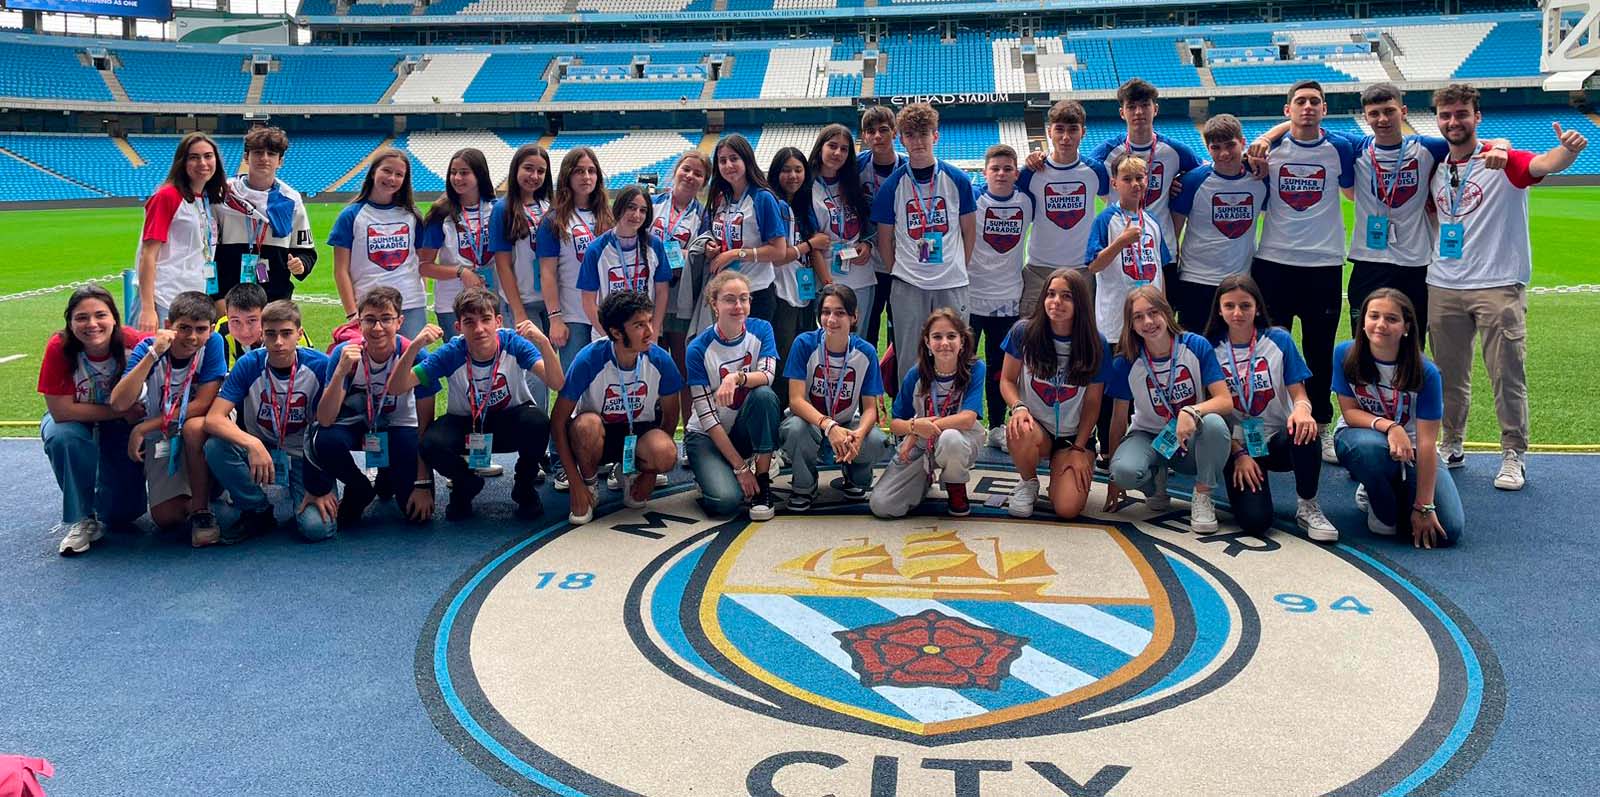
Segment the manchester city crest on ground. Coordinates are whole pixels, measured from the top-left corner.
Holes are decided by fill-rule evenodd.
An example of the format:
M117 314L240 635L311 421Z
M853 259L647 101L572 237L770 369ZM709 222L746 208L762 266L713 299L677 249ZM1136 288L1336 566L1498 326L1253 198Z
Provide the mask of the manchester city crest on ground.
M694 504L692 487L575 529L559 523L511 546L466 574L441 603L418 646L418 683L437 725L456 746L499 781L520 793L565 795L868 796L1421 794L1438 791L1475 758L1500 719L1504 693L1492 654L1456 610L1373 554L1348 545L1326 547L1281 529L1266 537L1191 534L1184 505L1159 516L1133 501L1119 511L1059 522L1044 509L1025 521L976 504L1010 492L1015 474L981 467L973 474L974 515L948 519L937 501L903 521L874 520L860 504L821 502L810 512L761 523L707 520ZM1089 506L1104 502L1098 485Z

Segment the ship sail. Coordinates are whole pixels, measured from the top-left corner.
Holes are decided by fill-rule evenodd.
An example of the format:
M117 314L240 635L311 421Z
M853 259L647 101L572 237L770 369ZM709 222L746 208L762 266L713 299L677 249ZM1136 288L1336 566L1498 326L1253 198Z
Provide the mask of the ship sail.
M836 549L830 569L834 575L860 577L867 575L898 575L899 571L894 567L893 558L882 543L875 545L846 546Z
M1003 580L1053 576L1059 573L1046 562L1044 551L1037 550L1007 551L1001 552L997 567L999 571L999 578Z
M976 553L964 543L954 531L940 532L936 530L931 532L907 535L902 551L904 560L899 569L900 573L909 578L926 578L935 579L947 577L994 579L994 575L985 570L978 563Z
M823 548L785 562L779 565L778 569L791 572L810 573L815 572L822 558L827 554L829 549Z

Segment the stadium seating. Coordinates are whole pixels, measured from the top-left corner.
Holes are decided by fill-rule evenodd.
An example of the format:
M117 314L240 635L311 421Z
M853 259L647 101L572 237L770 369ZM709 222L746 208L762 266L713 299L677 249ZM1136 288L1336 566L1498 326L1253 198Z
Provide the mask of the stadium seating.
M475 79L479 70L491 55L481 53L454 53L434 54L426 59L424 69L412 72L391 97L393 103L421 103L434 102L455 103L464 101L464 95Z
M1125 79L1139 75L1162 88L1197 87L1202 85L1198 72L1192 64L1179 55L1176 39L1149 37L1119 38L1110 40L1110 48L1118 73Z
M1385 31L1398 49L1393 58L1395 64L1407 79L1417 81L1449 80L1496 25L1492 23L1471 23L1469 24L1388 26Z
M235 54L200 53L178 49L165 51L128 49L116 51L122 65L116 74L131 100L138 102L195 102L236 104L245 102L251 78L245 67L248 56L243 53Z
M69 47L37 46L0 42L0 96L48 99L55 98L102 101L112 101L112 96L99 76L93 69L79 62L78 49Z
M1583 133L1591 144L1581 153L1568 174L1600 174L1600 129L1591 119L1576 111L1565 108L1513 109L1485 108L1478 132L1480 138L1507 138L1517 148L1541 153L1558 144L1552 129L1552 122L1559 122L1564 130L1573 129Z
M1048 91L1063 91L1075 88L1081 90L1114 90L1122 82L1113 59L1111 46L1108 40L1091 38L1072 38L1063 36L1059 38L1050 37L1039 40L1042 49L1073 56L1080 68L1063 77L1061 70L1051 70L1049 74L1041 71L1041 89Z
M985 35L964 33L953 42L942 42L938 34L918 32L906 35L895 34L879 40L879 49L889 57L885 69L876 79L875 88L879 96L949 92L985 93L994 91L995 84L992 45Z
M466 102L520 102L537 101L542 97L547 88L543 75L550 60L548 56L496 53L481 64L471 84L464 90L463 97Z
M1258 65L1224 66L1212 67L1214 81L1220 86L1289 85L1301 80L1316 80L1326 84L1348 83L1356 80L1350 74L1338 71L1320 62L1285 61Z
M719 100L734 99L749 99L759 97L764 84L770 56L766 51L745 50L730 53L733 57L730 71L725 63L724 71L715 88L714 98Z
M278 176L282 181L308 196L328 190L331 184L368 155L382 142L383 136L376 134L346 133L290 133L290 150L286 155Z
M558 102L643 102L647 101L672 102L684 98L699 98L705 84L699 80L661 80L628 79L594 81L584 80L560 82L553 99Z
M1541 28L1539 21L1523 21L1501 22L1490 32L1473 52L1454 72L1454 78L1461 79L1500 77L1510 77L1539 74Z
M759 96L764 99L773 98L827 97L829 87L825 68L830 56L830 47L813 48L778 48L771 52Z
M262 93L262 102L268 104L371 104L379 101L395 78L396 57L392 55L307 54L277 58L280 70L267 76Z
M102 198L105 194L91 190L72 182L65 180L6 155L0 153L0 185L6 186L4 194L0 194L0 202L15 196L35 201L87 199Z

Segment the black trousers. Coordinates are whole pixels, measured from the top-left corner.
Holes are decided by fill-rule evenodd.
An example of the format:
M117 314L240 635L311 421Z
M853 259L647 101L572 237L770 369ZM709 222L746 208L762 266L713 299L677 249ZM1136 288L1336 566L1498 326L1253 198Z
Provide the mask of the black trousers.
M1182 328L1196 334L1203 335L1209 317L1211 305L1216 291L1216 286L1187 281L1181 279L1167 284L1167 293Z
M483 420L482 431L493 434L492 447L495 453L518 453L515 468L515 480L519 484L535 475L539 459L546 449L550 429L548 417L535 405L528 403L503 410L487 412ZM434 421L423 435L419 448L422 458L433 470L458 484L475 475L462 456L466 451L467 436L471 430L470 416L447 414Z
M1306 387L1315 421L1325 425L1333 419L1333 405L1330 397L1333 349L1343 300L1341 285L1343 278L1343 266L1309 267L1293 266L1257 258L1253 262L1251 274L1262 290L1272 323L1292 331L1296 316L1303 322L1301 352L1311 372Z
M1347 290L1352 337L1359 335L1362 326L1361 305L1371 293L1379 288L1392 288L1398 290L1408 298L1415 308L1418 326L1416 332L1419 346L1426 346L1428 290L1426 281L1427 267L1399 266L1393 264L1352 260L1353 267Z
M988 369L985 388L989 427L1004 426L1006 407L999 388L1004 353L1001 347L1005 337L1017 320L1017 316L996 316L970 315L969 320L976 341L981 336L983 343L983 359Z
M1320 443L1315 439L1304 445L1295 444L1286 430L1273 436L1268 442L1268 454L1255 460L1262 470L1268 472L1294 472L1298 498L1309 499L1316 497L1322 464ZM1271 525L1274 518L1273 502L1269 481L1264 477L1260 489L1255 491L1241 490L1235 486L1234 475L1235 465L1240 459L1230 459L1225 466L1224 479L1231 508L1241 529L1250 534L1263 534Z
M890 274L878 272L872 308L858 308L858 312L870 312L868 319L867 340L882 356L885 346L879 346L881 323L887 317L888 338L882 338L891 344L894 339L892 313L889 313L889 296L894 277Z
M311 449L316 459L316 464L329 476L346 485L364 483L372 486L366 477L363 466L358 464L352 452L363 452L363 439L368 430L364 420L354 424L315 428L311 440ZM416 463L419 441L416 427L386 427L382 430L389 436L389 467L379 469L378 478L388 489L403 512L414 486L417 471Z

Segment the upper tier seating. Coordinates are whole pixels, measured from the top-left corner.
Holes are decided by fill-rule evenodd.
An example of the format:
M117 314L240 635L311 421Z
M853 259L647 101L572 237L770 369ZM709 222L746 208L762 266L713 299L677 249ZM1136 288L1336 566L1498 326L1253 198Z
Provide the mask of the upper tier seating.
M245 67L248 56L244 54L224 54L200 53L178 49L163 51L127 49L116 52L123 66L115 72L131 100L138 102L192 102L238 104L245 101L251 78Z
M354 55L309 54L279 57L280 70L267 76L262 93L262 102L272 104L371 104L379 101L395 78L396 57L390 54L374 55Z
M0 42L0 96L50 99L54 98L110 102L113 98L104 82L93 69L79 62L77 49L67 47L35 46Z

